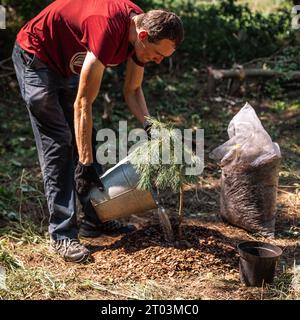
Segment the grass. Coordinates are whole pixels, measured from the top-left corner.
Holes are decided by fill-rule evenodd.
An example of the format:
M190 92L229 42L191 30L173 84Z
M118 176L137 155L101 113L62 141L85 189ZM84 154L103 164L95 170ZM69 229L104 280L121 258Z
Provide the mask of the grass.
M275 278L274 284L268 286L269 292L269 294L275 296L277 300L289 300L293 299L298 300L300 299L300 269L298 265L294 265L294 266L289 268L285 270L284 271L279 277Z
M80 298L81 281L77 276L76 269L71 269L66 271L62 261L57 261L57 256L49 251L47 238L34 231L30 225L30 220L25 228L24 225L15 226L1 236L0 249L0 265L4 266L6 270L6 290L0 290L0 299L68 299L74 297Z
M49 252L46 238L32 232L26 233L27 229L20 228L24 233L12 232L8 232L1 236L0 249L0 265L6 269L6 290L0 288L0 299L88 299L92 298L97 299L105 299L109 297L124 299L164 299L167 293L170 295L171 289L154 281L147 281L143 283L131 282L127 282L114 284L109 279L101 283L94 281L82 274L85 266L69 265L66 270L65 264L62 260L58 259L56 255ZM40 240L36 244L36 239Z
M151 280L146 281L143 283L131 282L127 282L115 284L101 284L87 280L83 283L87 288L91 288L100 292L107 293L113 296L118 299L143 300L164 300L168 296L172 295L172 288L165 285L159 284L158 282Z

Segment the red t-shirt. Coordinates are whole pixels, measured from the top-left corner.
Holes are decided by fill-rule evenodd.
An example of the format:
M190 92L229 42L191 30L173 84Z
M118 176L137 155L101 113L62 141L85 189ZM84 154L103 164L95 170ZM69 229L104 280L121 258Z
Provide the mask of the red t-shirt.
M33 53L51 69L65 77L69 77L72 73L79 74L86 54L88 50L92 51L95 55L105 66L119 64L134 54L134 47L128 42L130 21L130 15L133 11L138 14L143 13L143 10L129 0L56 0L47 7L38 15L27 23L20 31L17 36L17 41L22 48L27 51Z

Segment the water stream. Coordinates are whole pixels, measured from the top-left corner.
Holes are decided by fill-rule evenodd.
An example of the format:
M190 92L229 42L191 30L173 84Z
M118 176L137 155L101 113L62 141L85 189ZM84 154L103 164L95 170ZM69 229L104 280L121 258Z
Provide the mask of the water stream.
M174 240L174 234L170 221L168 214L167 215L165 208L160 205L158 205L157 213L158 215L159 220L163 233L166 242L173 242Z

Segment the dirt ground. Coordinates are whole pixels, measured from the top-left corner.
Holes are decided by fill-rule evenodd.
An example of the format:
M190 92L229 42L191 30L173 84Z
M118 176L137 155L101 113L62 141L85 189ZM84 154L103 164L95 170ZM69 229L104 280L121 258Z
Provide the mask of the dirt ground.
M207 183L212 189L199 189L196 193L194 189L185 192L185 217L183 225L183 237L187 243L166 242L156 212L152 211L139 216L132 216L129 220L138 228L133 233L114 236L104 236L93 239L83 239L84 243L92 250L94 261L87 265L73 265L44 256L42 251L30 256L24 252L24 263L33 268L40 267L44 270L61 270L66 280L70 275L70 281L84 280L73 294L62 290L56 292L53 298L132 299L220 299L224 300L257 299L285 299L294 298L295 292L291 293L290 288L293 277L292 270L295 259L300 258L299 240L299 202L296 210L287 209L280 204L288 203L288 191L279 192L279 209L277 215L275 240L257 238L252 234L223 222L218 216L218 201L213 200L218 196L218 180L212 180ZM237 250L237 244L243 240L263 240L282 247L283 253L277 266L274 283L260 288L246 287L241 283L239 276L239 256ZM172 200L176 203L177 199L173 196L168 196L166 202L172 205ZM37 292L36 297L42 298L41 292Z
M95 262L89 271L92 280L101 283L108 279L113 284L127 282L144 283L148 281L153 281L163 289L165 298L204 299L249 299L278 298L282 292L277 288L270 286L266 288L247 288L239 280L239 256L237 250L237 243L246 240L260 240L275 244L282 248L283 253L276 271L276 280L280 279L287 267L291 267L296 256L300 256L300 250L295 239L284 236L284 231L293 228L299 230L293 223L298 216L290 215L282 210L278 212L276 235L275 240L257 238L243 230L222 222L214 211L208 212L199 216L190 217L188 211L197 213L196 207L201 208L201 201L210 201L198 191L198 199L192 199L190 208L186 209L186 216L183 227L184 239L189 242L186 247L177 243L169 243L164 240L163 233L155 212L149 213L140 217L132 217L130 221L137 226L138 230L130 234L116 237L103 237L87 242L94 253ZM284 198L284 193L279 197ZM112 295L118 296L118 292Z

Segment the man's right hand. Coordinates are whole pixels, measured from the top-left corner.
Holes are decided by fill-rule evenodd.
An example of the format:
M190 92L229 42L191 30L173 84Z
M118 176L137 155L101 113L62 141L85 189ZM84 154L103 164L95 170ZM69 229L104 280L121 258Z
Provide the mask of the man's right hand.
M85 196L93 186L96 186L100 191L104 191L104 186L93 165L94 164L86 165L85 165L78 161L77 168L76 166L75 172L75 176L76 190L80 196Z

